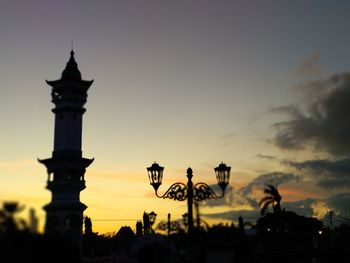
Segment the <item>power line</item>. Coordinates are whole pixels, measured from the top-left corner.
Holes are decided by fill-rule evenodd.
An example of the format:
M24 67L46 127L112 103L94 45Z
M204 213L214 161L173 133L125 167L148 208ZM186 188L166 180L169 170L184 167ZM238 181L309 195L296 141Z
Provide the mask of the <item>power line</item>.
M140 218L136 219L93 219L93 218L90 220L95 221L137 221L141 220ZM157 221L161 221L166 219L157 219Z
M90 219L93 221L136 221L140 219L138 219Z
M350 222L350 219L336 214L332 215L335 217L336 217L336 218L341 220L344 221Z

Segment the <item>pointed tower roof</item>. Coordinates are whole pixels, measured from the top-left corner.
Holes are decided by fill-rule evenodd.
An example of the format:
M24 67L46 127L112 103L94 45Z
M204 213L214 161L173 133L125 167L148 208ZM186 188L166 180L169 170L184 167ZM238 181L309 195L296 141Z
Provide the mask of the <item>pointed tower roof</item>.
M74 57L74 53L73 48L70 52L70 56L69 60L66 65L66 66L61 75L61 78L57 80L50 81L46 80L47 84L56 89L56 88L60 89L66 87L64 88L75 89L80 89L86 92L93 82L93 80L90 81L86 80L82 80L82 77L77 64Z
M72 49L70 53L70 58L66 65L66 66L62 73L61 78L62 79L82 80L81 74L78 68L78 66L74 58L74 52Z

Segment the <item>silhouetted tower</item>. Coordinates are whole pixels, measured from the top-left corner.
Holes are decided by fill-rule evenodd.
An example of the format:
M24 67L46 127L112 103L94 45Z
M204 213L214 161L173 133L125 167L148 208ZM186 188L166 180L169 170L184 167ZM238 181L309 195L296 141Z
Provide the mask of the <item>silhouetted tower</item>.
M46 81L48 85L52 87L51 97L55 107L52 111L55 115L54 146L51 158L38 161L46 166L48 175L47 184L47 189L51 191L52 195L51 202L45 206L46 215L45 234L60 234L66 236L74 244L80 247L82 234L83 212L88 206L80 202L80 191L86 188L84 176L86 169L93 161L93 159L82 158L82 117L85 111L83 107L86 102L87 96L87 91L93 82L93 80L89 81L83 80L74 57L73 49L70 53L70 58L62 74L60 79L52 81Z

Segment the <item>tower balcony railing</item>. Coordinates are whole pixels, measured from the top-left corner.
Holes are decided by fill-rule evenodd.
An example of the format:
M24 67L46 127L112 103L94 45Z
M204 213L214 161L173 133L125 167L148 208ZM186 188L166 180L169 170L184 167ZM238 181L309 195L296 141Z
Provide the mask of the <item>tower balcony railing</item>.
M86 180L82 180L80 181L48 181L47 184L46 188L52 190L56 191L56 190L60 189L60 191L67 192L71 191L75 192L79 192L84 189L86 188L85 181Z
M75 175L68 174L60 174L48 173L48 177L47 181L50 182L85 182L84 177L84 175L76 175L77 174L73 173Z

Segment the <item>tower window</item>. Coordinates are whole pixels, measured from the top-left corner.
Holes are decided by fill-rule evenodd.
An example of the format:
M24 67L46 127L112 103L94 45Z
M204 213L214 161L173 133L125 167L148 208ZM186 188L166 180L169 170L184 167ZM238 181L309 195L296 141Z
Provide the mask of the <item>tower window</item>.
M77 115L75 113L73 116L74 121L75 120L77 119Z
M63 114L59 114L59 119L62 120L63 118Z

